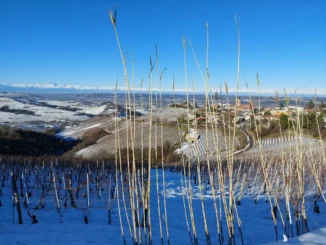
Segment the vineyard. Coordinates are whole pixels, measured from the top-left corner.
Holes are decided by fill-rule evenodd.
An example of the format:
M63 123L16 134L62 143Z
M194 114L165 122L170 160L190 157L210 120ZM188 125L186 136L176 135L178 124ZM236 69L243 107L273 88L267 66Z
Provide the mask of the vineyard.
M191 159L193 160L191 161L196 161L198 155L199 159L199 160L203 160L205 161L207 156L210 158L215 157L213 156L217 154L218 151L219 156L225 155L227 151L227 147L230 146L230 142L232 139L231 140L229 136L224 136L222 132L219 131L221 130L210 130L206 131L206 130L201 129L197 132L200 138L196 144L190 146L187 150L187 157Z
M280 157L275 154L262 156L268 160L265 166L261 166L258 153L248 153L235 159L233 178L229 178L227 167L212 162L209 170L206 165L196 166L183 166L178 163L166 165L167 171L151 169L151 183L149 181L148 166L137 165L137 170L133 174L126 164L107 162L66 162L50 159L1 157L0 167L0 194L1 226L5 224L2 235L12 231L16 233L26 229L32 232L42 226L52 227L56 230L71 230L71 225L84 232L81 237L65 236L61 238L50 236L51 241L91 242L87 236L94 232L99 235L92 236L92 241L99 243L156 244L161 242L175 244L207 243L207 238L212 243L226 244L229 238L228 231L230 224L228 220L228 202L232 199L233 218L234 244L242 244L242 240L255 244L281 239L284 234L291 238L326 225L324 194L319 190L326 187L326 173L320 157L309 165L305 165L303 175L297 175L295 162L297 158L284 154L286 165L282 165ZM300 183L304 183L305 198L301 200ZM146 198L146 189L149 182L152 190L148 200ZM4 236L10 244L16 241L16 236ZM36 243L42 242L42 235L34 237ZM22 227L9 225L23 223ZM150 214L146 211L150 202ZM233 184L232 192L230 188L231 179ZM32 238L25 234L27 241ZM305 158L310 159L307 151ZM309 154L317 154L312 150ZM284 179L281 175L285 171ZM81 224L88 224L87 228ZM272 209L272 214L267 211Z
M320 142L318 142L318 140L312 138L302 137L302 141L300 137L290 136L285 136L283 137L266 138L262 140L261 141L261 150L266 151L287 149L290 148L295 148L298 144L302 147L311 148L318 147L320 146ZM250 150L252 151L250 152L259 152L260 148L258 144Z

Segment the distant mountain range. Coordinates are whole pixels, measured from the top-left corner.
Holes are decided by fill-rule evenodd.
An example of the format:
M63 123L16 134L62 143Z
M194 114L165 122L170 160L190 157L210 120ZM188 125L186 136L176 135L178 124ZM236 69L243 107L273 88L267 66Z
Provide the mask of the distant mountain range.
M116 88L108 86L90 86L76 85L62 84L58 84L50 82L38 84L0 84L0 92L38 92L36 91L45 92L75 92L82 93L86 92L95 93L108 93L115 92ZM134 89L136 91L141 91L147 92L149 88L145 87L143 89L139 88ZM125 87L118 87L117 90L119 92L125 91ZM185 92L183 91L175 90L175 92ZM156 91L155 87L152 91ZM173 92L172 91L163 91L166 92ZM133 90L131 87L130 90Z
M0 91L4 92L8 91L13 92L13 91L22 92L31 92L40 91L44 92L49 91L53 91L60 92L58 91L67 92L76 92L93 91L91 92L100 91L108 91L110 92L115 90L115 88L113 87L105 87L85 86L77 85L59 84L48 82L44 83L38 84L0 84Z
M105 86L86 86L80 85L58 84L50 82L44 82L46 83L34 84L0 84L0 92L13 92L36 93L42 92L49 93L115 93L115 87ZM309 89L305 88L297 91L297 95L309 96L313 95L315 90L314 88ZM275 95L275 90L271 89L261 89L260 93L265 96L270 95L272 96ZM317 95L322 97L326 96L326 88L321 88L317 90ZM183 89L175 89L175 94L185 94L187 90ZM239 89L238 93L242 95L248 95L248 89ZM144 93L148 92L148 87L142 89L140 88L133 89L138 92L143 91ZM287 94L292 96L295 92L295 89L287 89ZM233 96L236 92L235 89L229 88L229 94ZM257 89L250 89L249 92L253 95L257 95ZM124 87L118 87L117 90L118 93L126 91ZM172 89L162 91L162 93L173 93ZM282 90L284 89L280 89L279 94L281 96L283 95ZM197 94L203 94L205 91L198 91ZM211 89L212 92L219 91L219 89ZM157 91L154 87L151 91ZM193 93L192 91L189 91L189 95Z

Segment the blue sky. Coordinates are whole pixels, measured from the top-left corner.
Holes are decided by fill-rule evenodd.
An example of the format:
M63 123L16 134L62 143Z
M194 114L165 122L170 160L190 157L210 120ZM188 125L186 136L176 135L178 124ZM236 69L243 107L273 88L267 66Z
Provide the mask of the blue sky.
M118 1L54 0L0 0L0 83L12 84L19 83L41 83L50 81L54 83L91 86L114 86L117 76L123 86L123 70L114 33L107 11L117 6L117 25L123 49L128 55L128 66L131 77L131 54L135 60L135 81L138 88L141 79L148 77L150 55L155 58L155 46L158 45L159 55L159 70L167 68L163 81L163 88L167 90L172 89L172 77L175 73L176 88L181 89L185 87L183 61L182 35L191 38L196 53L201 66L205 68L206 36L205 23L209 22L209 51L210 87L217 88L226 80L231 88L235 87L237 63L237 32L234 17L235 12L240 19L241 37L241 72L240 87L245 88L245 78L251 88L256 88L255 76L257 71L260 76L262 89L304 88L326 88L326 0L320 0L227 0L186 1L164 0L157 1L133 0ZM187 52L188 74L189 78L194 77L197 90L203 90L204 86L188 44Z

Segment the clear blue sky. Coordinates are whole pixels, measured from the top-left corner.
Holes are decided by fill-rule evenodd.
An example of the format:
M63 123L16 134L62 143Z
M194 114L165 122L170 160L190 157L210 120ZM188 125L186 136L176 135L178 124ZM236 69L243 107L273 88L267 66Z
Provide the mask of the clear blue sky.
M226 79L231 87L235 87L237 60L237 34L234 16L235 12L240 19L241 31L241 87L245 87L245 76L251 88L256 87L255 77L256 71L260 75L262 88L278 89L300 87L326 87L326 0L320 0L207 0L199 1L153 0L149 1L139 0L112 1L92 0L0 0L0 83L41 83L49 81L56 83L95 86L114 86L118 74L122 86L123 70L113 30L107 11L118 7L117 24L124 52L135 56L135 74L138 87L140 79L148 77L149 63L149 56L155 56L155 44L159 49L160 69L167 68L164 78L164 89L172 89L172 73L176 78L176 88L184 88L182 35L191 38L200 63L205 67L205 23L208 22L210 27L210 87L218 87ZM197 90L203 90L203 84L190 49L187 49L188 72L195 77ZM130 58L128 64L131 69Z

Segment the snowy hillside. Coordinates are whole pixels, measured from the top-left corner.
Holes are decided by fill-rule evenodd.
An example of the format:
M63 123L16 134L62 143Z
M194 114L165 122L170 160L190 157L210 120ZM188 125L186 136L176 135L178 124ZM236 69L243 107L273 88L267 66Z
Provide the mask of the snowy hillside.
M49 122L52 121L75 120L79 121L88 119L88 117L84 115L79 115L71 111L63 110L55 108L50 108L45 106L41 106L24 103L8 98L0 98L0 102L1 106L8 106L9 109L16 110L22 110L31 111L32 115L21 114L17 114L13 113L0 111L0 122L17 122L40 121Z
M3 97L0 97L0 107L4 107L8 108L8 111L4 110L0 111L0 122L20 122L41 121L45 122L58 121L83 121L88 119L89 117L98 115L107 111L107 105L90 105L72 101L56 101L52 100L42 101L31 101L24 99L15 99Z

